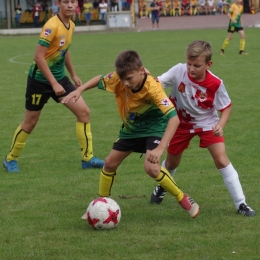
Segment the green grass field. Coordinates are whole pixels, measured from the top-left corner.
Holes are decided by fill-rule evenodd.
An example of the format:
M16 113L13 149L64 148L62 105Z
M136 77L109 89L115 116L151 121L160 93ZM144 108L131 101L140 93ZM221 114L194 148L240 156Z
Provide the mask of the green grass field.
M184 260L193 259L227 260L231 259L248 260L259 259L260 242L259 237L260 224L259 217L247 218L237 214L230 196L207 150L198 148L198 139L193 139L191 147L186 151L174 179L184 191L192 196L201 207L201 214L195 219L191 219L169 194L161 205L153 205L149 204L150 194L157 183L144 173L143 164L144 156L140 159L138 154L131 154L118 169L117 180L114 186L111 197L117 201L122 211L121 221L116 229L107 231L95 231L80 218L91 200L98 197L98 185L99 169L81 170L79 147L75 133L75 117L61 105L50 100L43 111L39 123L28 140L19 161L20 174L7 173L1 166L0 193L0 260L46 259L51 260L99 260L120 259L139 260L168 259ZM260 59L258 29L246 29L247 40L245 49L250 53L247 57L238 55L240 37L236 34L227 49L224 57L219 56L219 50L226 35L226 29L216 30L176 31L75 34L71 52L76 71L83 82L96 75L108 73L114 69L114 61L118 53L125 49L134 49L140 53L144 64L154 76L160 75L176 63L185 62L185 48L192 40L199 39L209 41L213 48L213 65L211 71L223 80L233 103L233 110L229 121L225 128L225 135L228 156L238 172L248 204L259 213L259 157L260 149L259 130L260 126L259 113L259 63ZM14 131L24 117L24 101L27 73L32 60L37 42L39 36L20 36L18 37L1 37L0 89L1 113L0 156L2 161L10 147ZM104 159L109 152L116 137L121 124L113 95L106 92L95 89L82 94L91 110L91 120L95 155ZM142 198L120 199L119 195L146 195Z

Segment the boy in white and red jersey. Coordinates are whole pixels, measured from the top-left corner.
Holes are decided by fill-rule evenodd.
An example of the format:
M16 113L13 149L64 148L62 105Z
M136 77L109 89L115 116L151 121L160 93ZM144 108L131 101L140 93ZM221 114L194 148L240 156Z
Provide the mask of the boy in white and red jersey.
M237 171L235 170L226 154L223 133L223 129L231 113L231 101L222 81L208 70L212 64L211 58L212 54L211 46L207 42L201 41L194 41L188 45L186 52L186 64L177 64L165 73L158 77L164 88L171 87L170 99L175 105L180 121L179 125L169 144L168 149L167 158L163 161L162 166L168 170L173 176L181 160L182 155L185 149L188 148L191 139L195 136L200 137L200 147L207 148L212 156L216 166L223 178L224 182L230 193L239 214L247 216L255 216L256 212L247 205L245 199ZM157 185L151 196L151 203L161 203L166 192L160 185ZM218 110L221 115L219 119L218 115Z

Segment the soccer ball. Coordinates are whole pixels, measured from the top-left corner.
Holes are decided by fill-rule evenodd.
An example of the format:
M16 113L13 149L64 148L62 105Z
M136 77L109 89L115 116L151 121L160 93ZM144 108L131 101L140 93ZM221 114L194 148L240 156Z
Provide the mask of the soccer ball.
M82 217L82 219L86 219L89 224L95 229L99 230L100 229L110 229L114 228L119 224L121 217L121 211L119 206L116 201L110 198L106 197L101 197L93 200L89 205L86 212Z

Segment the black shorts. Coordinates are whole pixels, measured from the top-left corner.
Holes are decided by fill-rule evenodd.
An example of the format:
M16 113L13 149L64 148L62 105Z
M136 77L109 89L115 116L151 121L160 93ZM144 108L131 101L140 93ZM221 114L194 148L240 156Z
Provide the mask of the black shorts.
M131 151L139 153L146 153L146 150L152 150L156 148L159 144L161 140L161 137L158 137L153 136L149 137L136 138L128 139L119 139L115 142L113 146L113 150L122 151Z
M68 95L68 94L76 89L67 76L66 76L57 82L65 89L66 93L62 94L64 95L56 96L55 93L52 87L49 82L41 82L34 79L29 76L28 76L26 92L25 96L26 98L25 107L27 110L34 111L38 111L42 109L49 99L50 97L57 102L60 102L58 98Z
M234 33L234 32L238 32L244 29L242 28L244 27L239 27L231 26L229 25L227 32Z

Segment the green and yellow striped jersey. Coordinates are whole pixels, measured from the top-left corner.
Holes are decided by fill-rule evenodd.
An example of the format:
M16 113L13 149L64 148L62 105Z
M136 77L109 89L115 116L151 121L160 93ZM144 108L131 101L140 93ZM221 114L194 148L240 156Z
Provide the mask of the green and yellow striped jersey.
M162 137L165 131L169 119L177 115L175 108L164 91L160 82L148 74L147 77L141 89L137 92L133 92L122 84L116 72L112 72L102 77L98 85L99 90L100 89L106 90L115 94L118 110L123 123L119 134L119 138L124 139L154 136Z
M46 22L42 29L38 43L39 44L46 47L47 51L45 57L45 59L52 73L57 80L62 79L65 75L65 56L71 44L72 39L72 35L75 29L75 25L71 20L68 29L65 25L60 19L58 15L55 15ZM48 81L39 69L38 69L37 65L34 61L30 68L29 75L35 79L41 81Z

